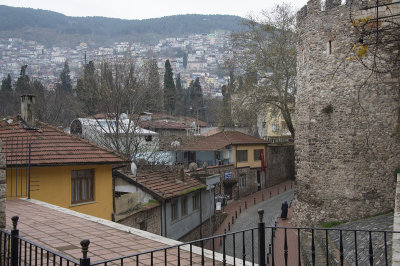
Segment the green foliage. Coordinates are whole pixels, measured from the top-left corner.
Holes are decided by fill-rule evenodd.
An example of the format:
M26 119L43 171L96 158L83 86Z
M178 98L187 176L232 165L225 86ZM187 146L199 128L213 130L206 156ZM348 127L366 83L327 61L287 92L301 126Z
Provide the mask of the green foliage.
M335 227L339 225L348 222L346 221L329 221L331 222L326 222L321 224L321 227L324 228L330 228Z
M17 37L37 41L49 45L66 45L73 46L83 42L95 42L99 44L111 44L117 41L153 42L162 38L183 36L198 33L208 33L217 30L235 31L239 28L241 18L237 16L219 15L179 15L160 18L137 20L127 20L111 18L97 17L69 17L59 13L37 9L25 8L18 8L6 6L0 6L0 37Z
M4 92L11 92L12 90L12 80L10 74L8 74L7 77L2 80L1 90Z
M85 65L84 70L83 77L79 78L77 82L76 92L79 100L82 104L84 112L88 115L92 115L96 114L97 110L97 106L99 101L99 91L97 79L95 71L95 66L92 60L89 63Z
M26 94L30 92L30 79L28 75L26 75L26 70L28 66L29 65L24 65L21 67L20 74L15 84L15 91L20 94Z
M145 74L144 87L143 85L144 91L144 95L143 99L144 103L144 110L151 112L163 112L163 105L164 99L163 94L163 90L161 86L160 77L158 69L157 62L155 58L151 58L145 63L144 72L145 70L144 76Z
M176 99L176 105L175 114L177 115L181 115L185 116L187 111L187 100L188 96L186 92L186 90L183 90L182 85L180 74L178 74L175 83L177 96Z
M175 84L173 78L173 74L171 66L169 60L167 59L165 63L164 84L164 103L165 111L169 114L173 114L175 110L176 98L176 91Z
M72 82L71 82L69 66L67 61L65 61L63 70L62 71L60 75L61 87L65 92L72 93Z

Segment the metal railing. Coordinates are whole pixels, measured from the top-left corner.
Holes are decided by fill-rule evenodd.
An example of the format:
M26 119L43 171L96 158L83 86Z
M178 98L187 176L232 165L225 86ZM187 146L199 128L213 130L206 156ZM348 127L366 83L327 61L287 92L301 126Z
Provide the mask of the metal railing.
M259 210L259 219L257 227L235 232L227 232L223 234L179 244L100 261L92 262L88 255L90 242L87 238L81 241L82 257L78 260L69 257L21 237L17 228L18 216L12 217L13 227L10 233L5 230L0 230L0 265L14 266L25 265L80 265L84 266L99 265L233 265L391 265L391 241L394 233L400 232L381 230L365 230L359 229L355 230L334 228L330 229L322 228L284 227L266 226L263 220L263 210Z
M80 261L75 260L69 257L38 244L19 236L19 231L17 228L18 216L12 216L13 229L9 232L0 228L0 265L8 266L35 265L81 265Z

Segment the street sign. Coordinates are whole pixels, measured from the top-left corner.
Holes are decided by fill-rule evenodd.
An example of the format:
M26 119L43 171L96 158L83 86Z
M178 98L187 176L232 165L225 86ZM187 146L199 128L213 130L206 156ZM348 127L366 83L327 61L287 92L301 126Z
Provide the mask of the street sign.
M233 178L232 177L232 172L225 172L224 175L225 180Z

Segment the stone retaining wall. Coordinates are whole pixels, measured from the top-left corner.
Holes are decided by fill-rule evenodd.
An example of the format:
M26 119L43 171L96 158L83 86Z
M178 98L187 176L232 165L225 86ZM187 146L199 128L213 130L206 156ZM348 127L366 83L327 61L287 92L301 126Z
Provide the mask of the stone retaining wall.
M298 44L297 75L298 90L297 94L295 120L296 128L295 145L297 184L295 189L294 212L294 220L297 225L315 225L323 221L350 220L393 209L395 189L394 172L400 165L400 136L396 131L399 121L399 76L394 73L390 73L376 77L357 60L345 60L353 54L352 47L361 38L356 33L350 18L350 11L354 17L368 17L367 11L361 13L356 1L348 1L344 6L337 0L326 0L325 10L321 10L321 1L311 0L297 15ZM372 56L370 52L363 60L367 64Z

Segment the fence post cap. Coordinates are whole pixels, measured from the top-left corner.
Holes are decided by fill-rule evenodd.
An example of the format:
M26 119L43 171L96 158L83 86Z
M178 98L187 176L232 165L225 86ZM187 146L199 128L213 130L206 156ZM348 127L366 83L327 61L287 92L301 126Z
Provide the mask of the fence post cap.
M11 218L13 226L13 230L16 230L17 229L18 219L19 221L19 216L14 216Z
M263 222L264 210L263 209L259 209L258 211L259 217L259 222L262 223Z
M84 259L87 258L88 249L90 242L90 240L88 239L84 239L82 240L81 240L80 244L81 244L83 256Z

